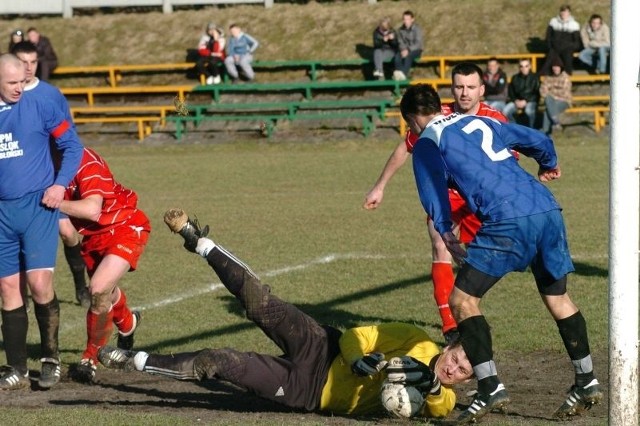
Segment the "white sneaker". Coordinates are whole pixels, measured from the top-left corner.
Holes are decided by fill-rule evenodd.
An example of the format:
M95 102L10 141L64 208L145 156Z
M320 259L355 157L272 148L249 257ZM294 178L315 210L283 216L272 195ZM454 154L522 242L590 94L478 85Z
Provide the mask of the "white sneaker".
M209 76L208 78L207 76L206 83L207 85L211 85L214 84L214 78L213 76Z
M381 78L379 77L384 77L384 73L382 71L376 70L373 72L373 76L376 77Z
M393 74L393 79L397 81L407 80L405 75L402 71L398 70L395 70Z
M217 76L213 77L213 84L220 84L222 80L220 76Z

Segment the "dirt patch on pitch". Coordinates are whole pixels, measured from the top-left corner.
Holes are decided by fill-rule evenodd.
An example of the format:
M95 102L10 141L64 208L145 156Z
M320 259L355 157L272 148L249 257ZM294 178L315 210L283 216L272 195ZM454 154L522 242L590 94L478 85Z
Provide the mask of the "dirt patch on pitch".
M36 388L0 393L0 406L6 407L66 409L79 407L140 411L157 414L168 413L183 416L186 421L200 422L204 424L219 423L319 424L355 424L363 420L378 424L398 424L399 420L382 418L364 419L351 419L326 415L293 412L285 407L257 398L223 382L209 381L200 383L179 381L136 372L128 373L98 368L95 385L85 385L76 383L65 377L55 388L43 392ZM496 359L501 377L507 387L512 400L506 415L490 414L483 420L482 424L542 424L553 421L552 414L564 399L564 393L573 380L572 368L565 354L541 351L532 353L496 353ZM603 403L572 422L573 425L598 425L607 423L607 363L607 353L594 353L595 369L606 393ZM458 388L460 409L471 400L465 393L476 388L473 382ZM460 411L455 411L450 418L455 418Z

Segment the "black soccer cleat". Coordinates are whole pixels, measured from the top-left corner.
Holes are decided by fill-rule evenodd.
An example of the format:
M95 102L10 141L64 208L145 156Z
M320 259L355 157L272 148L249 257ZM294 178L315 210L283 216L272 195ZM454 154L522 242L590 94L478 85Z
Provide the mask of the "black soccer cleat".
M572 386L568 393L566 400L555 413L554 416L562 420L570 419L572 416L580 415L583 411L591 409L592 406L598 404L603 398L603 394L601 390L597 379L593 379L589 384L583 387Z
M459 415L454 424L468 424L475 423L481 418L490 412L498 411L506 414L506 407L510 402L510 398L507 393L503 384L499 384L497 388L489 395L476 394L474 399L467 409Z
M207 225L201 228L197 219L198 218L190 219L184 210L178 208L174 208L165 212L164 217L164 221L172 232L180 234L183 238L185 240L184 247L188 250L195 253L195 251L199 238L206 237L209 232L209 226Z

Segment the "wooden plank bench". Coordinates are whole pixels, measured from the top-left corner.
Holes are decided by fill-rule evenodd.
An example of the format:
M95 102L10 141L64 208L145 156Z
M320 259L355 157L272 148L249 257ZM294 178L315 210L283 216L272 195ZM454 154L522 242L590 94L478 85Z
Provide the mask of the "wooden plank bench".
M171 85L167 86L134 86L106 87L71 87L59 88L64 96L75 96L79 95L85 97L89 106L94 106L95 96L100 95L118 95L139 94L143 93L147 94L151 93L156 94L173 94L180 99L185 99L185 93L192 92L193 86L187 85Z
M122 116L120 117L79 117L74 119L74 124L93 123L98 123L102 124L107 123L128 123L133 122L137 124L138 136L138 140L141 141L152 132L151 123L158 122L162 119L158 116Z
M264 124L265 132L267 137L270 137L277 121L278 120L287 118L287 116L283 114L267 114L245 115L241 115L219 114L221 115L191 116L170 116L165 119L170 122L174 122L175 126L175 139L180 140L182 136L187 130L187 123L191 122L196 128L202 121L256 121Z
M175 105L115 105L113 106L81 106L71 107L70 109L72 117L75 121L79 118L96 118L96 115L104 116L111 114L123 114L128 115L146 113L159 113L161 127L164 126L166 117L171 112L175 112Z
M257 92L294 92L299 91L304 93L305 99L311 100L314 92L319 91L367 90L378 89L390 89L395 97L400 97L402 89L409 85L409 81L379 80L367 81L357 80L353 81L347 80L341 80L339 81L328 81L316 82L310 81L304 82L262 83L230 84L208 85L199 85L192 88L192 92L197 93L210 93L214 102L218 103L222 93Z

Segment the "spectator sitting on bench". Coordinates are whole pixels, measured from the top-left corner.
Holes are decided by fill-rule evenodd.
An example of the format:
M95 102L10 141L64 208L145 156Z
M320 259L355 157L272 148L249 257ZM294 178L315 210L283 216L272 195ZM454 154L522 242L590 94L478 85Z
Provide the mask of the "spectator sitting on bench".
M563 69L563 62L558 58L553 58L551 64L552 74L544 79L540 87L540 95L545 105L545 109L543 117L542 131L549 135L555 130L561 130L562 128L559 118L562 113L571 106L572 98L572 84L569 76Z
M252 53L256 50L259 45L258 41L250 35L243 32L237 24L231 24L229 28L229 32L231 36L227 44L226 51L226 57L224 61L227 72L232 79L232 82L237 82L239 78L238 65L248 80L253 80L255 76L254 71L251 65L253 58Z
M374 68L373 77L380 79L384 79L384 62L391 60L395 55L398 49L398 43L395 30L391 27L391 22L389 17L384 17L376 28L373 33L373 56Z
M540 72L541 75L551 75L551 62L555 57L559 57L563 63L567 74L571 75L573 70L573 53L580 51L580 25L574 18L571 13L571 7L568 5L562 5L559 10L559 14L551 19L548 25L546 33L546 41L549 50L544 64Z
M38 65L37 70L39 79L43 81L47 81L50 79L50 75L58 65L57 56L49 39L39 33L35 27L32 27L27 30L27 39L36 46L38 57Z
M486 69L483 74L482 77L485 87L484 102L491 107L500 111L504 110L506 104L508 92L508 82L506 74L501 68L497 58L492 56L487 63Z
M588 22L583 26L580 33L584 49L579 54L580 61L586 64L590 72L594 72L597 74L606 74L607 66L607 56L608 58L611 43L610 40L610 30L606 23L604 23L601 16L597 14L592 14ZM597 61L597 68L594 64L594 61Z
M529 127L534 128L537 109L539 96L540 82L540 77L535 73L531 71L531 63L529 59L522 59L519 63L519 72L513 76L508 87L508 102L503 112L510 122L516 122L516 112L520 113L524 112L528 118L528 123L526 123Z
M223 31L213 23L209 23L206 28L205 34L200 38L198 46L198 53L199 57L197 63L197 67L199 75L205 75L207 85L218 84L221 82L221 70L224 63L225 55L225 40Z
M415 59L422 55L423 47L423 34L421 28L416 24L414 14L408 10L403 13L403 25L397 30L398 42L398 51L395 56L394 60L395 70L393 76L394 80L404 80L408 78L411 67Z

